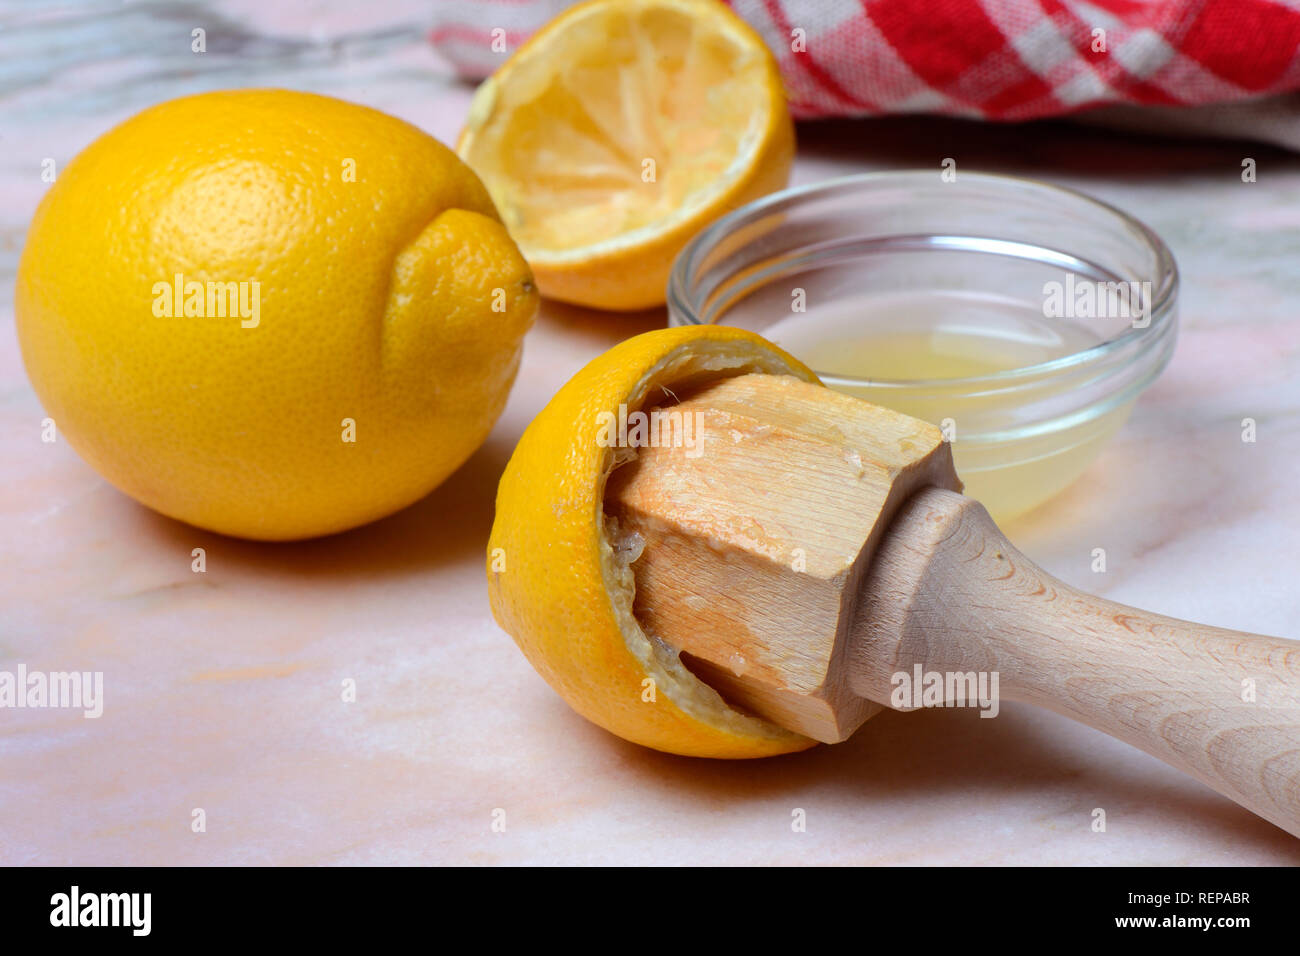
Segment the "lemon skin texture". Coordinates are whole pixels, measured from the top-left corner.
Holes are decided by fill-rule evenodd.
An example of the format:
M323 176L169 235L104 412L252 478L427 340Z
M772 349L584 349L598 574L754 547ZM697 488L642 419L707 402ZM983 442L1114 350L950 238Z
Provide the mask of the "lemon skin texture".
M335 99L283 90L214 92L170 101L144 111L101 137L67 165L42 201L30 226L16 282L17 331L28 375L47 413L75 450L114 486L158 512L206 529L252 539L292 540L342 531L392 513L431 492L481 444L504 406L538 302L532 275L479 180L449 149L415 127L381 112ZM257 316L161 315L159 287L177 277L199 283L240 283Z

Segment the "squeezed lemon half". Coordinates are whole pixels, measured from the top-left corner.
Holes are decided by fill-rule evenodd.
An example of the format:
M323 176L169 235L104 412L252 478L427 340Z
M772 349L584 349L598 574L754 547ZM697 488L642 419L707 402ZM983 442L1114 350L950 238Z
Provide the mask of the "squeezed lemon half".
M604 413L658 404L681 389L731 375L760 372L817 380L803 364L751 332L726 327L696 326L650 332L626 340L592 361L562 388L525 431L500 481L487 561L490 603L497 622L512 636L534 667L579 714L621 737L652 748L684 755L729 758L760 757L806 749L816 742L760 718L741 713L686 668L677 651L644 633L633 613L634 581L629 550L603 512L606 480L613 468L635 451L600 441Z
M717 0L590 0L557 17L524 45L476 92L457 150L485 182L509 230L533 268L542 293L551 298L604 309L631 310L662 305L672 259L693 234L722 213L787 185L795 140L776 61L757 34Z

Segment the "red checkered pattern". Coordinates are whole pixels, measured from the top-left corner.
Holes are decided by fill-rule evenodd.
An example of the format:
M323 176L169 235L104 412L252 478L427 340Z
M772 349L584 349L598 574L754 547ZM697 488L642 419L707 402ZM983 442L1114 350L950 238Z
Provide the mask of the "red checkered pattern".
M730 0L732 8L759 31L779 59L794 113L800 117L934 113L998 120L1021 120L1063 114L1106 103L1189 105L1232 101L1300 88L1300 0L841 0ZM432 41L463 75L478 77L493 72L506 54L574 0L440 0Z

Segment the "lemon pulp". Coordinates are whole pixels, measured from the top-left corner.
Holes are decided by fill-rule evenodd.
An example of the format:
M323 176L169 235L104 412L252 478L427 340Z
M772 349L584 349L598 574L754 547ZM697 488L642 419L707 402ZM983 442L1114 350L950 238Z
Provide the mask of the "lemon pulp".
M748 46L729 40L712 21L701 20L689 7L666 4L600 8L575 21L565 36L560 65L537 58L519 63L508 89L491 80L477 98L480 112L490 107L493 117L479 129L473 164L487 182L513 236L524 246L554 251L609 241L682 214L700 203L728 178L730 167L746 154L744 142L757 139L768 116L762 77L768 66ZM514 108L498 109L500 98L512 99Z

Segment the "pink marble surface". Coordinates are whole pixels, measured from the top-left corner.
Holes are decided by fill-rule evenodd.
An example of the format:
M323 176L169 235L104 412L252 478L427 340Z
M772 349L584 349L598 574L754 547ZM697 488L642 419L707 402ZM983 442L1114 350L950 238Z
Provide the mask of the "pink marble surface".
M7 61L0 93L0 476L0 670L102 670L105 711L97 721L68 710L0 710L0 864L699 863L1300 864L1300 842L1140 752L1051 714L1007 702L995 721L961 710L882 714L849 743L774 760L733 764L664 756L623 742L577 718L534 672L489 616L482 565L496 482L518 434L555 389L585 361L627 335L663 324L661 312L618 318L548 305L537 322L509 408L486 445L438 491L403 513L343 536L292 545L257 545L210 535L152 514L109 487L64 444L40 442L41 409L23 373L12 324L11 281L26 222L41 194L40 158L69 157L107 127L149 103L196 88L281 84L355 99L407 118L447 141L456 135L469 95L421 43L419 5L396 4L376 14L319 3L260 19L253 4L231 4L209 21L244 37L227 52L182 69L153 41L133 53L91 44L54 70ZM1143 142L1061 125L1012 129L915 120L804 128L798 181L858 170L932 166L953 155L962 167L1025 173L1090 190L1147 220L1170 241L1184 270L1184 334L1173 362L1112 446L1071 491L1007 529L1027 554L1070 583L1172 616L1297 637L1300 512L1295 503L1300 423L1299 160L1258 146ZM1259 159L1259 183L1240 183L1241 157ZM1242 445L1239 421L1257 418L1259 441ZM1090 572L1092 548L1107 548L1109 572ZM207 573L190 572L192 548L207 549ZM1091 832L1093 808L1107 810L1107 832ZM793 809L806 810L807 832L791 831ZM46 42L39 23L13 41ZM191 831L194 809L206 812L206 832ZM342 700L343 681L356 681L356 702ZM495 809L505 810L505 832L491 830Z

